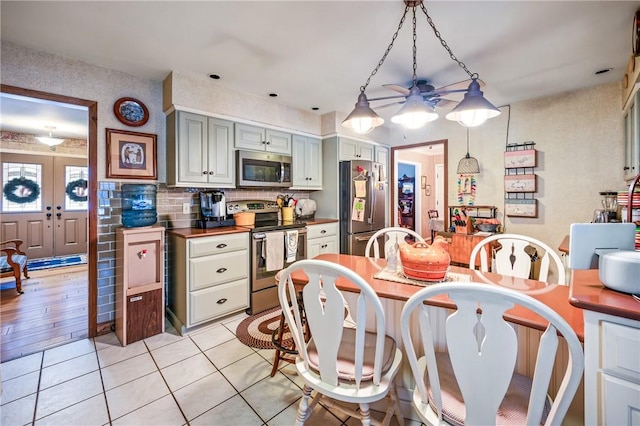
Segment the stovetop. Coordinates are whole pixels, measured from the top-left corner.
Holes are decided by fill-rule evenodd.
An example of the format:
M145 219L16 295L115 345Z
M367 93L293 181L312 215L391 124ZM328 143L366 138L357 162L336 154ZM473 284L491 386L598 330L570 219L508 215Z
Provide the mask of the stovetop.
M228 202L227 207L227 214L231 215L238 212L247 211L255 213L255 221L254 225L243 225L242 227L250 229L252 233L291 229L302 228L306 226L305 222L299 220L287 221L282 221L278 214L280 209L275 201L265 200L239 200L237 201Z

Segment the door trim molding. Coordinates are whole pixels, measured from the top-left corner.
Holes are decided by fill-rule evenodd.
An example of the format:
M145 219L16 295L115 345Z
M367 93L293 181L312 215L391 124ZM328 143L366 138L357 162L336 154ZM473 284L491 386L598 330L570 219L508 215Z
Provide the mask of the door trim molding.
M88 328L88 337L95 337L97 333L97 227L98 220L97 209L97 194L98 188L97 165L98 150L97 137L97 115L98 103L95 101L55 94L12 86L0 84L0 92L40 99L87 107L88 111L88 138L87 142L88 158L88 184L89 188L88 213Z

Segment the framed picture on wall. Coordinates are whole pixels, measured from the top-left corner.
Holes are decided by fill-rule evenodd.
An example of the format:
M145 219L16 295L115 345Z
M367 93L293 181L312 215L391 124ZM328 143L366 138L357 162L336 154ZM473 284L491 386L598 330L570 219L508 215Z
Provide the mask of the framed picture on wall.
M112 129L106 129L107 167L106 178L113 178L136 179L148 179L153 180L157 179L157 135Z

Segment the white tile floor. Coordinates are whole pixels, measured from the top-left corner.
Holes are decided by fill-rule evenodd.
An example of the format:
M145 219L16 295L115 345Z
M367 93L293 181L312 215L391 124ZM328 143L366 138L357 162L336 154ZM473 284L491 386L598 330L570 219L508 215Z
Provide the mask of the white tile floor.
M169 324L165 333L122 347L113 333L68 344L0 364L2 383L2 394L0 398L0 424L4 426L23 425L196 425L293 425L302 385L291 364L282 363L280 371L274 378L269 377L273 350L256 350L246 346L236 339L235 331L239 322L247 316L242 314L181 337ZM307 425L357 425L359 421L317 406ZM405 425L416 426L420 424L406 419Z

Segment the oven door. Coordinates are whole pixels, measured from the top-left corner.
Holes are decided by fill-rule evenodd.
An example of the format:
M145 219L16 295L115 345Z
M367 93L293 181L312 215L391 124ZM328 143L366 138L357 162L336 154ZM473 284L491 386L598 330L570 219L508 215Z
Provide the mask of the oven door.
M267 271L266 264L266 258L267 254L266 245L266 232L253 232L252 239L251 255L252 259L251 292L251 305L248 313L253 315L279 305L275 276L280 269ZM298 239L296 256L296 260L306 259L306 228L298 228ZM283 269L292 264L286 262L286 257L283 260Z

